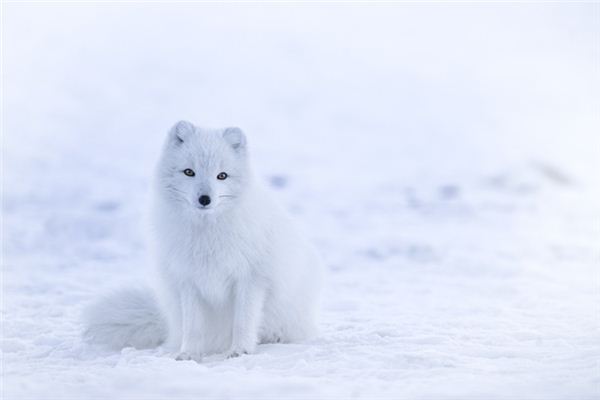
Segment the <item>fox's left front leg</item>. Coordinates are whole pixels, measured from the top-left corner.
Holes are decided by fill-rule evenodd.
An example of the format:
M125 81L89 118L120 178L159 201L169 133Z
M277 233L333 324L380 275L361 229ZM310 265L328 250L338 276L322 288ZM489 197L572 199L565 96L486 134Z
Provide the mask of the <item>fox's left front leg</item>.
M180 351L176 358L178 360L193 360L200 362L202 358L203 332L206 328L203 324L203 305L198 292L195 288L188 284L183 286L180 291L181 325L181 342Z
M254 353L258 340L258 333L262 317L265 295L265 290L263 286L256 282L251 281L249 282L238 282L234 288L234 306L232 330L232 344L230 349L227 354L228 358L236 357L245 354Z

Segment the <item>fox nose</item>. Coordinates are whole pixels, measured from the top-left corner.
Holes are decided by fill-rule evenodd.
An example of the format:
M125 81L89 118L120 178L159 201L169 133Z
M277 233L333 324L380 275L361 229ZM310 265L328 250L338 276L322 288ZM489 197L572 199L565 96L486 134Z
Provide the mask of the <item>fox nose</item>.
M210 197L206 195L201 195L199 199L199 203L203 206L206 206L210 204L211 202L211 201Z

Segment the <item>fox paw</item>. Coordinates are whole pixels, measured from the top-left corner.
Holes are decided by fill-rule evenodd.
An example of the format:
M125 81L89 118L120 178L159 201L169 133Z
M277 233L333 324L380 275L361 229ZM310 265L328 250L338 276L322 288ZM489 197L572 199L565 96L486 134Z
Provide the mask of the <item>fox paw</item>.
M202 361L202 357L199 355L192 354L187 352L180 352L176 355L175 359L178 361L187 361L191 360L195 361L199 363Z
M261 339L260 343L264 344L283 343L283 340L279 335L275 334L270 334L272 335L265 336Z
M243 349L233 349L226 353L226 358L228 359L240 357L240 356L249 354L251 352L250 351Z

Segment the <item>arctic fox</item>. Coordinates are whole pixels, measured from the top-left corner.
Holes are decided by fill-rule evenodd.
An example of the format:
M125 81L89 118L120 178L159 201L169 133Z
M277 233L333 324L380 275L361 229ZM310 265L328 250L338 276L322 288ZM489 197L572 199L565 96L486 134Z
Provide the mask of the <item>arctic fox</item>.
M135 289L119 291L89 307L86 313L86 336L88 340L115 348L127 347L146 348L163 344L179 359L192 359L198 361L205 355L224 352L228 358L254 352L258 343L299 341L315 334L317 305L320 291L322 270L319 258L313 249L293 228L285 213L270 198L267 191L254 177L250 168L246 137L239 128L212 130L200 128L187 121L180 121L168 133L156 172L153 214L157 260L157 291Z

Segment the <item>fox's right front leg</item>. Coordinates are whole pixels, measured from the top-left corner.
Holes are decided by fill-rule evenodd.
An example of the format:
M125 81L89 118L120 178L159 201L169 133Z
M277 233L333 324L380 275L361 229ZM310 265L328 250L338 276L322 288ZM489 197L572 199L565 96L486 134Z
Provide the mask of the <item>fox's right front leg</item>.
M181 318L181 343L179 352L175 359L179 360L192 360L200 362L202 358L203 337L202 330L202 303L197 290L189 285L181 289L179 298L180 302Z

